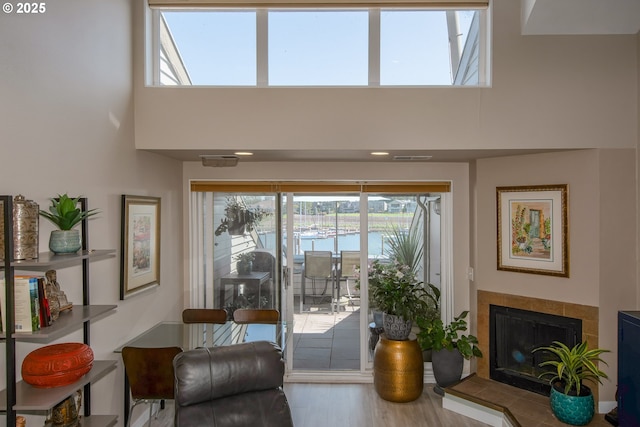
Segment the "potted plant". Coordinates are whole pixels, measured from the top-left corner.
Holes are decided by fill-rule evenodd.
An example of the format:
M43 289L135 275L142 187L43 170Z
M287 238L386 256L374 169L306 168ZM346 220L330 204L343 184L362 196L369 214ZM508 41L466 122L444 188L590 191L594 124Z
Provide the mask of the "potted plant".
M40 210L39 214L48 219L56 225L58 229L51 232L49 243L49 247L51 251L57 254L70 253L76 253L81 247L80 231L74 228L83 220L99 213L97 209L82 211L77 205L81 197L72 199L66 193L55 198L51 199L52 203L48 211Z
M406 232L395 225L388 233L389 235L387 242L389 246L386 252L390 259L397 261L398 263L408 265L413 272L417 273L423 258L423 243L418 227L412 227Z
M437 385L434 389L438 394L443 394L443 389L459 381L462 375L464 360L473 357L482 357L482 353L478 346L478 340L474 335L459 334L467 330L467 323L465 319L469 312L464 310L459 316L455 317L453 321L446 325L440 318L431 319L425 318L418 318L419 333L417 335L418 342L422 349L432 348L432 366Z
M416 315L415 322L418 327L419 331L417 334L418 342L423 353L423 358L425 362L432 362L432 349L431 344L422 336L426 333L424 329L435 320L440 318L441 314L439 305L441 293L439 288L432 284L426 282L427 290L427 305Z
M237 255L235 258L237 262L236 268L239 275L247 275L251 273L253 266L253 262L255 258L255 254L252 252L245 252Z
M540 375L540 377L550 376L549 382L551 386L550 402L553 414L562 422L573 425L587 425L593 417L595 412L595 405L592 390L582 382L586 380L591 380L602 384L602 378L608 378L607 374L598 368L597 362L607 363L601 359L600 355L608 350L598 348L589 350L587 341L577 344L571 348L561 342L555 341L549 346L536 348L532 351L547 351L553 359L546 360L538 365L542 367L548 366L554 369Z
M388 339L395 340L406 340L410 334L413 320L417 314L425 310L427 306L427 292L411 270L409 266L395 262L388 264L383 264L378 260L374 260L368 273L368 279L371 305L383 312L383 328Z
M218 236L227 231L231 235L238 235L243 234L248 231L252 231L261 220L272 214L259 207L249 208L241 197L228 197L225 209L225 218L222 219L220 224L215 231L215 235Z

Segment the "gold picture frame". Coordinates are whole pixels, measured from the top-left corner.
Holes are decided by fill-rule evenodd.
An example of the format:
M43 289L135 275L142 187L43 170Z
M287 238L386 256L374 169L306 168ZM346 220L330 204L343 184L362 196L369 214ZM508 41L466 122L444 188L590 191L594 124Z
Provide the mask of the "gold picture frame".
M497 270L565 277L569 277L568 212L568 186L564 184L552 185L497 187Z
M122 195L122 224L121 247L121 275L120 298L122 300L141 292L160 285L160 213L161 201L159 197Z

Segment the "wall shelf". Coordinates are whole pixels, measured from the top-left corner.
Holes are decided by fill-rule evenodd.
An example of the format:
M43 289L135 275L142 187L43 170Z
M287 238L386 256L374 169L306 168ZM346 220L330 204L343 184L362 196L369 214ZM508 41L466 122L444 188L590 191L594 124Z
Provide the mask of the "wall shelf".
M60 313L59 317L51 326L43 328L38 331L24 333L20 332L13 333L13 336L16 341L25 342L40 343L45 344L62 337L81 328L86 321L98 318L111 313L117 308L117 305L94 305L90 306L74 305L73 309ZM5 334L1 332L0 338L5 338Z
M6 284L5 288L6 312L2 313L5 330L0 335L0 339L4 341L6 357L6 379L5 388L0 391L0 411L5 413L7 425L15 425L17 413L44 415L56 405L75 393L79 389L83 389L83 398L81 422L84 427L111 427L117 424L117 415L91 415L91 384L116 369L117 362L113 360L94 360L92 369L75 383L66 386L50 388L37 388L18 380L19 363L16 359L16 345L22 342L36 343L44 345L79 330L83 331L83 343L90 345L91 321L99 319L115 311L117 305L90 305L89 266L90 262L114 258L116 250L88 250L88 227L86 219L81 222L82 250L75 254L59 255L49 252L40 252L37 260L12 260L13 250L13 200L11 196L0 196L4 229L4 235L0 236L5 242L4 254L0 254L0 274L4 275ZM33 332L15 332L14 323L14 302L13 287L16 271L35 272L42 273L52 269L61 269L76 266L82 266L82 275L75 285L82 287L82 305L74 305L70 311L61 312L58 318L52 325ZM86 198L79 198L82 211L88 210Z
M55 268L63 268L81 264L83 260L89 260L94 261L111 258L115 257L115 250L84 250L75 254L57 255L51 252L40 252L38 260L15 260L10 262L10 265L19 270L40 271L44 271Z
M20 413L43 413L62 401L87 384L97 381L116 368L116 360L110 360L108 361L94 361L92 369L75 383L65 386L50 388L37 388L30 385L23 381L16 382L16 403L13 408ZM6 389L0 392L0 411L6 411Z

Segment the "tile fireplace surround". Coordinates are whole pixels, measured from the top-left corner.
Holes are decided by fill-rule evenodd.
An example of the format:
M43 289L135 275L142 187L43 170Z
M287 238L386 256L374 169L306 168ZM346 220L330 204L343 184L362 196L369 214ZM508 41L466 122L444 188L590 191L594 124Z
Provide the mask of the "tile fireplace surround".
M477 358L477 375L482 378L489 379L489 305L495 305L575 318L582 320L582 341L588 340L590 349L598 347L598 336L599 312L598 307L575 304L549 300L513 295L479 290L477 294L477 335L480 347L485 357ZM592 387L594 398L598 403L598 387Z

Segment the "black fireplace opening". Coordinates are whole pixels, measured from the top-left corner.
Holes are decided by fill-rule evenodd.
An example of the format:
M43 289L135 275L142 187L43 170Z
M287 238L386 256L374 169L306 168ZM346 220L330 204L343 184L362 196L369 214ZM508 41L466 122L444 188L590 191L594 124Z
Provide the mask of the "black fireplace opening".
M532 352L535 348L551 345L553 341L558 341L572 347L581 341L582 333L582 320L573 318L500 306L490 305L490 378L497 381L548 396L550 392L549 377L539 378L541 374L553 370L549 367L540 368L538 364L549 359L553 356L548 352L544 351Z

